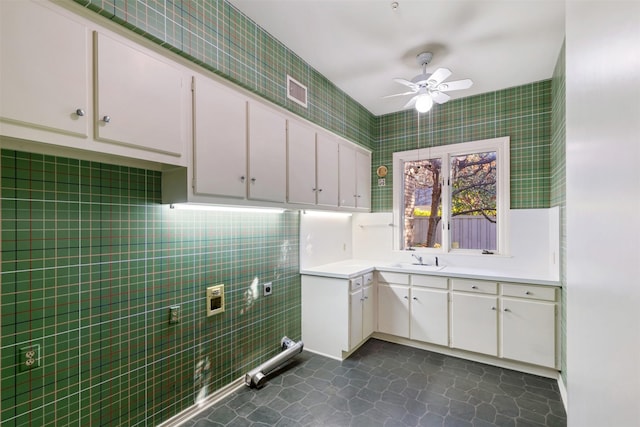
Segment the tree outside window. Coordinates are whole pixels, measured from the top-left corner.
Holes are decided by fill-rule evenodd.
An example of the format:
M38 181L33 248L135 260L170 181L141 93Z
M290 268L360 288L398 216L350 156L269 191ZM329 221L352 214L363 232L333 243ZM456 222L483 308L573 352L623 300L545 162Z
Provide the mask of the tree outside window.
M428 248L442 250L481 250L496 251L500 249L500 241L505 239L506 213L508 209L508 138L495 139L399 153L394 153L394 174L397 166L402 172L400 195L397 200L401 208L398 213L398 223L402 225L402 237L400 245L403 249L417 249ZM507 248L503 242L503 251Z

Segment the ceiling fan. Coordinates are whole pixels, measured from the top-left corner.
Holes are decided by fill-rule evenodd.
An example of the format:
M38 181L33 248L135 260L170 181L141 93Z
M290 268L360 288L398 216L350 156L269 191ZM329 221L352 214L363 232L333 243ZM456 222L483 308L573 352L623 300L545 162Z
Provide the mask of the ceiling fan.
M451 98L445 92L470 88L473 83L471 79L466 79L448 82L444 82L452 73L448 68L439 68L431 74L426 72L426 67L434 55L430 52L422 52L416 58L418 63L422 68L422 73L409 80L398 78L392 79L396 82L409 87L411 91L403 93L385 96L385 98L415 94L404 106L403 109L415 106L418 112L427 112L432 106L434 102L440 104L447 102Z

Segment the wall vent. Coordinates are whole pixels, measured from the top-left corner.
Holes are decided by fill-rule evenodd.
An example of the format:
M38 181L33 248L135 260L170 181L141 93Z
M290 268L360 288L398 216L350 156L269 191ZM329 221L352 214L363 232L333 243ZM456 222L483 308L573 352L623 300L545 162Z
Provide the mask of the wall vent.
M308 107L307 100L307 87L303 85L292 77L287 74L287 96L289 99L306 108Z

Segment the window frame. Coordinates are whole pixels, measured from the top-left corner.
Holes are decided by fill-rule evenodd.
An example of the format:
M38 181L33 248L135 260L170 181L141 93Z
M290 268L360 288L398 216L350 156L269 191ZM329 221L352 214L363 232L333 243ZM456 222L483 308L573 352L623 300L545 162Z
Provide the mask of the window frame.
M499 255L510 256L509 237L510 185L510 138L507 136L495 138L433 147L428 147L393 153L393 188L394 250L399 251L410 250L431 253L481 254L483 250L473 249L451 249L451 232L446 225L451 219L451 186L450 179L451 157L462 155L492 151L496 151L496 166L497 184L496 209L497 215L496 226L497 234L496 238L497 248L494 253ZM404 162L429 159L440 158L442 166L441 172L442 186L442 243L440 248L404 248Z

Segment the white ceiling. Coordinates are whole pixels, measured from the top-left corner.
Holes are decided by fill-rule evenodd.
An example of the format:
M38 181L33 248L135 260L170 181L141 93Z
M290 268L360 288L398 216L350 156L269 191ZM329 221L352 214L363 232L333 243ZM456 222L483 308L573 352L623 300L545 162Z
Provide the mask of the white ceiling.
M449 93L453 99L484 93L550 78L563 41L565 2L561 0L397 0L398 7L394 12L391 0L228 0L236 7L372 113L378 115L400 111L411 96L382 99L386 95L405 92L407 88L391 80L397 77L409 79L422 72L415 58L419 52L431 51L435 56L427 68L428 74L443 66L453 71L448 81L470 78L475 82L471 89ZM292 76L309 86L303 76Z

